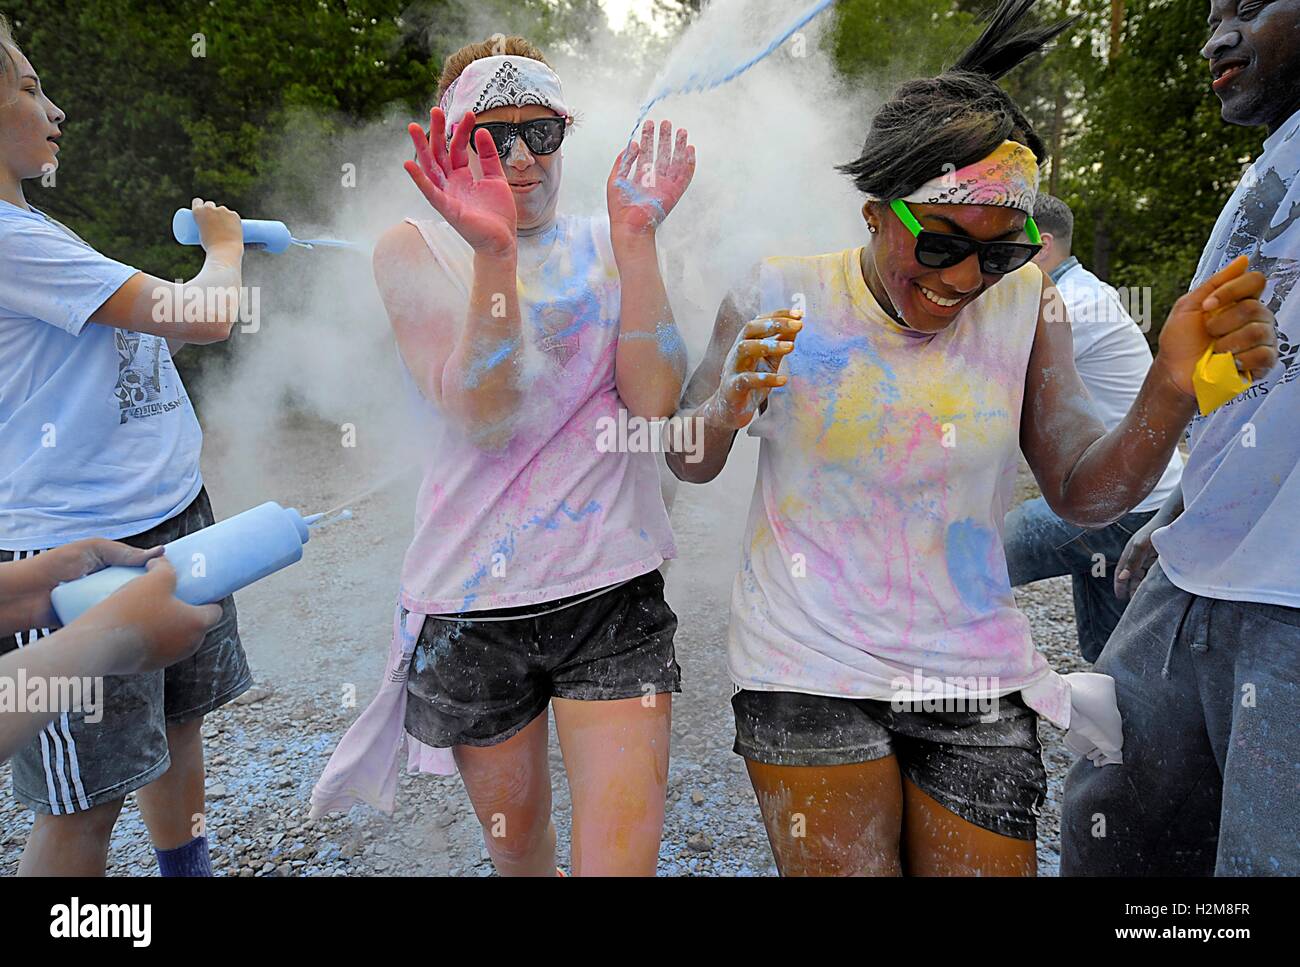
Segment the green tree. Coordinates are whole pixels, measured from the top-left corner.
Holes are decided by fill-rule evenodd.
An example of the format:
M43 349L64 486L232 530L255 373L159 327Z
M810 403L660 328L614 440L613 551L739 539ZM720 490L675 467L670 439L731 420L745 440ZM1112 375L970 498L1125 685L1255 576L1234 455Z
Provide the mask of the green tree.
M406 0L122 0L26 0L9 9L20 42L56 102L68 113L62 165L53 188L32 187L31 201L69 223L99 250L164 277L188 276L198 269L200 253L174 244L169 229L172 212L198 194L249 212L269 193L282 194L300 175L301 158L282 152L283 131L292 124L301 143L318 149L343 125L378 118L398 105L414 118L428 109L444 56L465 42L524 28L539 44L578 43L602 20L597 0L424 0L414 5Z
M936 74L953 61L978 33L974 16L949 0L842 0L833 8L835 19L827 41L838 69L849 77L895 77L900 81L913 77Z
M1200 47L1205 39L1208 4L1186 0L1127 0L1127 4L1091 3L1084 5L1078 32L1092 43L1073 47L1071 68L1078 80L1077 127L1063 166L1061 192L1076 213L1075 251L1115 285L1153 288L1154 320L1162 320L1175 299L1188 287L1201 251L1217 217L1248 159L1258 150L1261 133L1223 123Z

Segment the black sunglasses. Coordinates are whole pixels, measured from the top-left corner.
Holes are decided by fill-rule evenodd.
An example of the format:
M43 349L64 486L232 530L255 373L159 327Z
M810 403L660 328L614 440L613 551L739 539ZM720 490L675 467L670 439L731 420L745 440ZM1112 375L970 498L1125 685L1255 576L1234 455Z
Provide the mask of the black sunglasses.
M498 121L476 124L471 132L470 144L477 155L475 136L478 130L486 130L492 138L499 157L504 158L508 156L520 134L532 154L542 156L552 154L560 148L566 133L567 119L562 117L544 117L517 123Z
M1042 249L1041 236L1031 216L1026 220L1025 230L1031 242L981 241L967 236L928 231L923 228L902 200L894 200L890 207L916 238L915 257L920 264L929 268L943 269L957 265L974 254L978 254L981 272L992 275L1003 275L1021 268L1033 259Z

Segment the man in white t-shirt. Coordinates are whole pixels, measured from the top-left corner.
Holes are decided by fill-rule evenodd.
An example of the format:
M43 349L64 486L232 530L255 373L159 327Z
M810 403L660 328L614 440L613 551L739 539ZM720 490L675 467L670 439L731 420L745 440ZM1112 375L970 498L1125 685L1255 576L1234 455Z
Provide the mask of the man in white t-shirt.
M1082 761L1068 775L1062 819L1062 873L1068 875L1300 875L1300 567L1300 356L1300 3L1210 0L1210 38L1203 49L1226 122L1267 128L1265 144L1220 215L1202 255L1193 286L1243 253L1269 283L1260 298L1275 316L1279 366L1255 374L1245 392L1190 425L1190 453L1180 488L1126 548L1116 580L1122 591L1151 565L1096 667L1114 678L1124 726L1123 764L1099 768Z
M1080 650L1086 661L1095 662L1126 608L1114 591L1114 571L1124 547L1178 486L1182 471L1182 459L1176 451L1154 491L1128 514L1108 527L1088 530L1058 518L1042 497L1026 501L1007 515L1004 542L1012 587L1069 574L1072 580L1075 617ZM1148 343L1116 291L1085 268L1071 252L1074 216L1064 201L1044 193L1036 200L1034 218L1042 234L1043 248L1035 260L1060 291L1072 330L1075 365L1108 432L1126 417L1154 359Z

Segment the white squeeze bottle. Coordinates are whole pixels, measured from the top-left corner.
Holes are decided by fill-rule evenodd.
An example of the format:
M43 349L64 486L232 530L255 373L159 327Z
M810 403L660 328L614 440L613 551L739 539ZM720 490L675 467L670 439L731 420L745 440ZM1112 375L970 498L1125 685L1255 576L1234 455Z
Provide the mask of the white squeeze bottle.
M211 604L252 583L300 560L309 537L309 526L323 515L305 518L295 509L281 507L278 503L268 502L164 545L165 555L177 572L176 598L193 605ZM129 581L145 573L145 568L113 566L56 587L51 594L51 603L62 625L67 625Z

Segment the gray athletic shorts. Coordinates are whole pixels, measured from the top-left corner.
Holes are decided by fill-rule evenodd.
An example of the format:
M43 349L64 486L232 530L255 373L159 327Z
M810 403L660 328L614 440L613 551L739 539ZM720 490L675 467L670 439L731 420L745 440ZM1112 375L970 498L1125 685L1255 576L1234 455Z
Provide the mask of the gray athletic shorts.
M15 798L39 813L58 815L82 811L121 798L165 773L170 765L165 728L205 714L225 704L250 687L252 680L239 635L233 597L222 600L223 616L194 655L161 671L103 679L95 711L67 712L57 718L11 760ZM141 534L121 541L141 548L164 544L215 522L207 493L202 489L189 506L178 515ZM48 629L35 629L0 638L0 653L34 645L51 633ZM33 551L0 551L0 562L26 558L38 553Z
M1016 693L997 699L995 718L977 711L896 711L888 701L829 697L796 692L740 690L732 698L737 734L734 751L755 762L783 766L834 766L867 762L895 755L902 775L949 811L975 825L1004 836L1024 840L1036 839L1036 818L1046 795L1047 779L1037 732L1037 716Z

